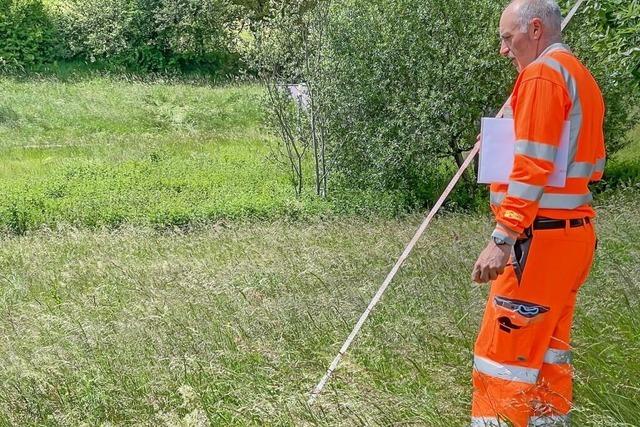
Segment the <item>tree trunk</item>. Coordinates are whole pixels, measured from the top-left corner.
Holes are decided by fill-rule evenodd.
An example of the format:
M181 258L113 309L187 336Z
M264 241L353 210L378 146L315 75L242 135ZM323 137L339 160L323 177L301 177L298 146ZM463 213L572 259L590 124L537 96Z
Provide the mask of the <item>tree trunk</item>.
M452 138L449 144L452 151L452 155L456 164L458 168L461 168L463 164L465 159L462 154L462 150L458 146L457 142L457 138ZM464 173L462 177L472 193L475 191L475 185L474 187L475 177L472 168L468 168Z

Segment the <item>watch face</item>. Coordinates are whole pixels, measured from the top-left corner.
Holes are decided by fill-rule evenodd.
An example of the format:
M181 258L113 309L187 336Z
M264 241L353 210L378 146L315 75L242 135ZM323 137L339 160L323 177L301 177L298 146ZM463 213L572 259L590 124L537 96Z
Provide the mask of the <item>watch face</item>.
M493 240L496 245L504 245L507 243L504 240L498 237L493 237Z

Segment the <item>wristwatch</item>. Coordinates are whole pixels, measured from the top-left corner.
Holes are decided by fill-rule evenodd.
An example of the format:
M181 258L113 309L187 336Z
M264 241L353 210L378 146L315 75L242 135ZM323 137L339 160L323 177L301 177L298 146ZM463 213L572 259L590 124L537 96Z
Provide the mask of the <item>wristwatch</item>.
M516 243L515 239L512 238L505 233L500 230L496 228L493 232L491 236L493 241L495 245L500 246L512 246Z
M500 237L496 236L492 236L493 242L498 246L509 245L509 243L507 241Z

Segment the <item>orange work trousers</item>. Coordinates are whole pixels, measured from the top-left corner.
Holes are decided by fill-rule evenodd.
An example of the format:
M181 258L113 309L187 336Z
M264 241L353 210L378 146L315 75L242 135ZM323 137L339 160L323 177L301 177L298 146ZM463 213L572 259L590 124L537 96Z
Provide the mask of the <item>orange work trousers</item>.
M588 276L593 259L596 242L592 221L584 220L580 226L567 221L564 228L546 229L533 229L514 246L511 261L502 275L492 283L482 324L474 349L472 419L471 426L569 426L569 414L572 404L572 376L570 334L577 292Z

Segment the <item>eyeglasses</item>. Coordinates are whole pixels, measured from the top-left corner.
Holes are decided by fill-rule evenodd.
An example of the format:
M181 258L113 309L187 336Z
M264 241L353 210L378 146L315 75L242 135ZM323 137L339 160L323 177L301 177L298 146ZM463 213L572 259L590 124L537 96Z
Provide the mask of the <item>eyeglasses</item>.
M503 307L507 309L515 312L527 318L532 318L538 315L549 311L549 307L544 306L524 301L514 300L498 296L497 295L494 299L496 305Z

